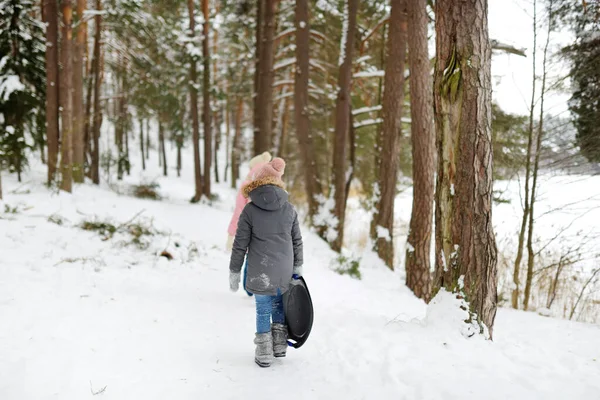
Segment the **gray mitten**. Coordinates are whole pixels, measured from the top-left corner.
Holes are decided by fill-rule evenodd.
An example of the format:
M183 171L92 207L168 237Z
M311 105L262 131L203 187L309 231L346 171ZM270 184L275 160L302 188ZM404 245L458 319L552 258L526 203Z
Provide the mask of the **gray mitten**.
M240 279L241 277L241 273L237 273L233 272L230 271L229 278L230 290L233 292L237 292L239 289Z

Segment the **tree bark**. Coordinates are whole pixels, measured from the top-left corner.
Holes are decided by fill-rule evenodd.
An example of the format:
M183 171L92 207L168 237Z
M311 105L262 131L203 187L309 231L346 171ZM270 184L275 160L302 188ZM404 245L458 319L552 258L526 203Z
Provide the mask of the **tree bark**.
M237 181L239 178L240 156L241 151L240 146L240 141L242 134L242 125L243 109L244 105L243 98L239 97L237 100L237 103L235 112L234 133L234 137L232 147L231 161L232 183L232 189L237 189Z
M165 141L162 121L159 120L159 137L161 153L159 154L159 158L163 157L162 158L163 175L168 177L168 172L166 154Z
M224 182L227 182L229 171L231 167L232 157L230 157L231 153L232 146L231 127L231 120L230 97L228 91L225 92L226 102L224 112L225 117L226 141L226 163L224 173Z
M411 129L413 164L413 199L406 254L406 284L414 292L416 296L429 302L431 293L430 254L433 216L435 157L435 134L433 122L433 90L428 51L428 20L426 0L407 1L408 21L408 50L410 75Z
M272 97L274 49L275 21L278 0L259 0L264 3L261 6L264 10L262 21L259 63L259 77L257 98L258 114L258 132L255 133L255 154L259 154L265 151L270 151L272 146L272 137L273 101Z
M358 0L348 0L345 4L344 17L348 22L344 22L342 37L338 83L339 89L336 102L335 119L333 167L333 183L331 191L335 200L334 215L337 219L337 225L335 230L337 234L334 240L330 243L333 250L340 252L343 244L345 213L345 198L347 143L349 129L351 97L352 62L353 58Z
M58 9L56 0L43 0L44 8L44 20L47 24L46 31L46 48L45 52L46 64L46 122L48 161L47 164L48 169L47 182L49 186L54 181L58 164L59 140L59 57L58 49L59 45L58 36Z
M209 7L208 0L202 0L203 14L204 18L203 29L203 40L202 44L203 50L203 110L202 114L203 122L204 144L204 172L203 193L207 198L211 198L211 177L212 145L211 118L210 95L210 62L209 39Z
M72 5L71 0L63 0L61 4L62 6L62 19L61 56L62 71L60 97L62 106L61 123L62 132L61 149L61 171L62 175L61 186L61 190L68 192L72 192L72 117L72 84L71 80L72 74Z
M218 153L220 149L221 141L221 131L220 131L222 124L221 118L222 112L218 112L214 114L215 120L215 131L214 129L215 135L213 155L214 164L213 168L214 172L215 180L216 184L220 183L218 156Z
M143 123L143 119L139 119L140 131L140 150L142 165L142 169L145 170L146 168L145 158L144 143L144 136Z
M74 43L73 66L73 162L73 180L78 183L83 183L84 179L84 129L83 98L83 68L85 40L85 30L87 26L83 21L83 14L86 8L86 0L77 0L77 16L76 39Z
M389 35L387 44L388 54L385 68L382 110L383 122L380 147L378 151L381 155L379 168L378 183L380 194L373 217L373 224L376 230L375 249L380 257L390 269L394 270L394 236L393 232L394 222L394 202L396 195L396 187L399 164L399 140L402 134L401 119L403 110L405 81L404 76L407 41L407 29L406 6L405 0L392 0Z
M102 123L102 113L100 103L100 95L103 73L102 75L103 64L101 54L101 42L102 20L102 15L98 13L95 17L95 32L93 56L95 61L94 80L94 103L93 126L92 132L93 142L92 164L91 173L93 183L97 185L100 183L99 171L100 158L99 145L100 132ZM102 11L102 0L96 0L96 11Z
M289 133L288 126L289 128L290 110L290 101L289 97L284 100L284 108L283 112L281 128L281 132L279 140L279 146L278 153L279 157L286 159L287 155L286 149L288 143Z
M91 164L93 140L92 141L91 127L92 125L91 120L92 100L94 79L97 60L92 56L91 66L87 82L87 86L85 106L84 125L83 127L84 131L84 170L87 165L88 168L86 172L91 179ZM87 48L87 43L85 47Z
M443 287L452 292L463 289L470 306L471 315L479 324L481 333L485 333L485 324L491 338L497 306L497 251L492 224L492 157L491 134L491 52L487 21L488 7L487 0L468 0L459 2L452 0L436 0L436 61L434 87L435 122L437 135L438 162L435 217L436 239L436 288Z
M182 152L181 152L183 145L183 138L180 134L176 139L177 151L177 177L181 177L182 161Z
M525 241L525 235L527 228L528 218L530 211L529 202L530 192L529 187L531 172L531 164L532 148L534 129L534 113L536 98L536 59L537 37L537 0L533 1L533 36L532 59L532 68L533 73L528 134L528 140L526 158L526 172L524 190L524 206L521 226L518 239L518 244L513 273L513 279L514 287L511 298L511 304L514 309L518 309L519 305L520 289L520 268L522 260Z
M195 191L194 195L191 200L192 204L200 201L203 190L203 185L201 169L200 150L200 139L199 128L198 105L197 76L197 69L196 60L190 55L190 85L189 85L191 109L193 137L192 135L194 154L194 169ZM195 37L194 0L188 0L189 28L192 38Z
M146 160L149 160L149 151L151 143L150 140L150 132L149 119L146 119ZM199 137L197 141L199 142Z
M102 123L102 113L100 103L100 95L102 79L102 69L103 65L101 57L101 43L102 15L98 13L95 17L95 33L93 54L95 67L94 72L94 103L93 126L92 132L93 144L92 162L91 173L93 183L98 185L100 181L99 174L100 155L99 150L99 143L100 131ZM102 11L102 0L96 0L96 11Z
M304 168L305 189L309 210L309 218L312 225L312 219L317 212L319 205L316 196L322 193L322 186L318 174L315 158L315 151L311 131L308 90L309 80L309 60L310 48L309 43L310 35L309 12L309 0L296 0L295 24L296 28L296 71L294 83L294 113L296 132L298 138L300 154Z
M255 60L254 86L253 101L253 129L254 139L253 144L254 154L257 155L261 153L260 148L261 148L260 127L260 115L259 97L260 71L260 60L262 36L262 28L264 8L264 0L257 0L256 15Z
M125 145L124 141L125 119L125 78L124 57L119 51L118 55L116 79L115 85L119 94L117 101L115 132L115 140L118 152L117 173L117 179L122 181L125 168Z

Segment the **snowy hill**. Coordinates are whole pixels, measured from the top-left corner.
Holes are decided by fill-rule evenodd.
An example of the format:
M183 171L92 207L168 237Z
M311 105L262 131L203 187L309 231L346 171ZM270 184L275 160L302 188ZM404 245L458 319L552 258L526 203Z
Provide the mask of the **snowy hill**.
M222 186L217 188L221 201L212 206L188 204L192 189L192 178L158 178L151 172L130 177L130 182L157 178L163 201L141 200L104 187L77 186L73 195L51 193L44 185L44 169L34 166L22 185L12 176L4 176L5 201L0 203L0 321L0 399L7 400L102 398L107 399L211 399L270 398L284 396L288 399L462 399L469 395L491 399L591 399L600 397L600 326L540 317L536 314L500 309L497 314L494 343L477 337L468 339L460 333L464 317L451 294L442 295L428 307L403 286L402 272L390 272L374 258L362 257L362 281L334 273L331 264L336 254L305 228L305 275L315 303L315 323L310 339L302 349L293 350L266 371L253 365L254 300L241 293L231 294L228 289L228 254L222 251L234 193ZM81 229L82 222L111 222L118 232L101 234ZM134 244L136 231L132 227L148 229L153 235L141 235ZM158 255L167 250L173 260Z

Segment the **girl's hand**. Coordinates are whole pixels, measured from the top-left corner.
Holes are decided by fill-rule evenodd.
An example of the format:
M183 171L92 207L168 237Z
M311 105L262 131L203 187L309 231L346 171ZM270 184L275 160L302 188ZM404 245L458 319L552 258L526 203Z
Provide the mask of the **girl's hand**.
M239 289L240 280L241 276L241 273L237 273L233 272L230 271L229 278L230 290L233 292L237 292Z

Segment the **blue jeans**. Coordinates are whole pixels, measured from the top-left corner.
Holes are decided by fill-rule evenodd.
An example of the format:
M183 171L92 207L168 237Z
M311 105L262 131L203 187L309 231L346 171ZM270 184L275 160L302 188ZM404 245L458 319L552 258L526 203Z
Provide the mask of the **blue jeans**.
M282 295L278 292L278 294L273 296L267 295L255 295L256 303L256 332L260 334L270 332L271 326L271 318L273 323L285 324L285 320Z

